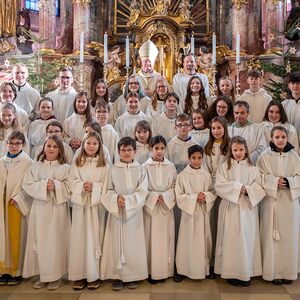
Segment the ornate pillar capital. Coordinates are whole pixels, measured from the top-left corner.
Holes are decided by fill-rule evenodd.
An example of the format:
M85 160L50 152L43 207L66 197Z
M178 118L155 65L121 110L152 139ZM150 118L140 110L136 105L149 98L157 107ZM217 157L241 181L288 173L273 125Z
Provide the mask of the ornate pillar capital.
M232 0L233 5L235 5L238 11L239 10L243 7L241 6L243 6L248 4L248 0Z

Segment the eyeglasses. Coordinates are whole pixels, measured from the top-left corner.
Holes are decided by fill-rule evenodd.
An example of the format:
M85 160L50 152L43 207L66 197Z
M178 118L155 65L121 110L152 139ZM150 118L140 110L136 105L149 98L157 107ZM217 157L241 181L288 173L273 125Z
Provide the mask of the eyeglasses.
M132 85L139 85L139 82L130 82L127 84Z
M182 128L187 128L191 126L191 124L190 123L186 123L182 124L180 123L175 125L177 126L175 127Z
M60 130L56 130L54 131L47 131L48 134L52 134L61 133L61 131Z
M12 147L15 146L19 147L20 146L24 144L21 142L16 142L16 143L8 141L7 144L8 145Z

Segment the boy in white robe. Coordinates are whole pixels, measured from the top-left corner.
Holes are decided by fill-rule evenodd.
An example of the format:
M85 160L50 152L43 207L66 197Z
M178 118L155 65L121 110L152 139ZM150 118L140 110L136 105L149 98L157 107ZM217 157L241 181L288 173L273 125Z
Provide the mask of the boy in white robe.
M244 93L240 96L238 100L242 100L248 103L250 108L249 115L249 119L254 123L261 123L263 120L264 114L267 107L272 98L265 89L261 88L262 82L262 75L260 71L255 69L248 70L247 82L249 85L249 89L244 91Z
M231 124L228 128L228 133L230 137L237 136L241 136L246 140L248 149L250 154L251 161L255 164L258 157L267 147L267 142L262 127L258 124L250 122L248 119L250 108L248 103L244 101L236 101L234 104L234 116L235 122Z
M259 233L258 204L266 195L265 191L261 188L261 177L259 171L251 162L249 153L245 139L239 136L234 136L230 142L227 162L221 165L217 171L216 176L215 188L217 195L223 198L219 209L217 239L215 258L215 273L220 274L222 278L228 279L228 284L235 285L247 286L251 284L251 277L262 275L261 251Z
M107 190L106 194L103 198L102 202L109 213L106 228L103 247L103 253L101 267L101 279L113 279L112 290L122 290L125 281L128 288L137 288L138 285L136 281L146 279L148 275L145 241L143 217L143 207L146 199L148 188L148 183L145 169L136 162L134 162L134 157L136 149L136 143L131 137L125 137L120 140L118 144L118 148L120 159L109 171L107 178Z
M203 150L199 145L192 145L188 150L189 164L178 176L176 182L175 189L177 205L181 210L181 217L176 254L176 265L177 269L176 282L182 281L182 275L186 276L192 279L203 279L209 274L210 264L210 259L212 255L212 241L210 223L210 211L213 206L216 196L212 190L212 178L209 172L202 168Z
M288 141L288 132L283 126L275 126L271 132L271 140L270 145L260 156L256 164L262 173L263 185L268 196L261 204L260 217L260 228L262 249L263 271L263 279L270 281L274 284L278 285L283 284L289 284L296 280L300 269L299 248L299 237L300 209L299 205L300 189L300 159L293 147Z
M138 121L144 120L148 121L151 125L151 120L149 116L145 115L146 114L141 111L140 110L140 99L138 94L134 92L129 92L128 95L126 99L127 111L123 113L120 117L118 117L115 124L115 128L120 138L124 137L129 136L132 138L135 138L135 134L134 129Z
M167 145L167 157L175 166L178 174L187 166L188 162L188 154L187 149L191 146L197 144L195 140L189 135L189 133L192 127L192 123L191 118L189 115L183 113L176 116L175 126L177 134Z

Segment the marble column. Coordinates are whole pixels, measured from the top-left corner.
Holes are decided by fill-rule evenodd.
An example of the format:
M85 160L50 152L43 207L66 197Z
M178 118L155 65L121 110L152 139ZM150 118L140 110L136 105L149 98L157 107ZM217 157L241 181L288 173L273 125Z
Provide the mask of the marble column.
M241 51L243 51L247 52L248 50L248 17L249 19L248 12L248 8L246 4L239 7L237 5L233 5L232 10L232 49L235 50L236 48L236 35L239 31L240 35L240 45Z
M44 1L40 1L39 12L39 33L42 38L48 40L41 46L44 48L48 48L55 49L56 39L56 1L54 0L42 0Z
M79 50L80 46L80 36L81 32L85 32L85 39L84 37L85 44L89 43L90 41L90 0L73 0L74 23L73 26L73 51Z
M261 6L262 4L262 36L264 43L264 47L267 51L278 46L276 42L282 42L282 38L278 40L276 31L283 32L284 30L284 3L280 1L276 4L271 0L263 0Z

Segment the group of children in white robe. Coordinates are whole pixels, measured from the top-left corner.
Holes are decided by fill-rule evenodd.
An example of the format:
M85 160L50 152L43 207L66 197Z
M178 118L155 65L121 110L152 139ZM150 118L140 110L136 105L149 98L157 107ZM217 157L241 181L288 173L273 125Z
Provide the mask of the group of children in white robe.
M137 281L149 278L149 282L156 283L174 275L174 281L181 281L185 275L192 279L203 279L208 276L212 278L211 267L232 285L249 286L251 277L262 275L264 279L277 284L288 284L297 278L298 269L299 215L299 180L300 160L297 153L287 141L290 134L285 127L276 126L271 129L271 145L259 156L255 167L252 162L245 139L238 136L228 137L227 124L223 117L212 118L209 130L201 131L204 121L200 110L194 111L192 115L194 130L190 132L192 122L191 117L185 114L174 115L178 101L176 94L170 93L166 100L166 113L174 117L164 126L157 124L151 138L151 119L140 111L139 98L137 92L129 92L126 99L128 117L119 117L116 122L117 134L107 122L110 114L109 106L101 102L95 104L95 116L90 113L90 105L85 92L77 94L74 103L74 112L62 125L53 118L53 102L50 97L42 99L39 103L40 118L31 123L29 139L31 155L37 159L34 163L24 151L27 144L27 137L19 131L17 126L7 126L16 119L16 110L10 102L2 106L1 120L6 138L6 155L0 160L1 176L0 187L3 197L0 209L0 285L16 285L23 278L39 275L39 279L33 283L33 287L54 290L60 286L62 277L68 274L68 278L74 282L73 288L79 290L84 288L95 289L100 286L100 280L113 279L113 290L121 290L126 282L127 288L137 288ZM178 240L175 246L175 232L178 228ZM62 140L63 129L68 140ZM100 126L92 125L96 118ZM166 138L159 134L166 131ZM175 128L176 136L169 128ZM69 203L72 208L70 217Z

